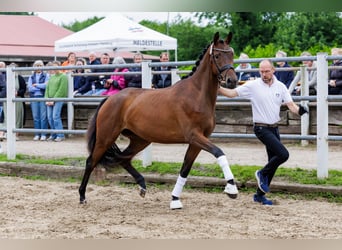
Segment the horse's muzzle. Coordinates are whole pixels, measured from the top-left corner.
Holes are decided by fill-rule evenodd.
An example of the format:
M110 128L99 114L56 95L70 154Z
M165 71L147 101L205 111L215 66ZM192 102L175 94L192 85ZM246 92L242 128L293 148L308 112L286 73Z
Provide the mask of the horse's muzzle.
M236 88L238 80L237 82L237 79L233 79L229 77L224 83L223 81L223 85L221 82L221 86L225 87L226 88L232 89Z

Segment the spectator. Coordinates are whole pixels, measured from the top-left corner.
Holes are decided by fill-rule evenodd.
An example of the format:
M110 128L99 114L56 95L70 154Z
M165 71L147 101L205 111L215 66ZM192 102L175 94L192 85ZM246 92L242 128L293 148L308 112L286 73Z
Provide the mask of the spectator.
M236 72L236 73L239 83L242 83L249 80L252 80L260 76L258 72L244 71L238 71L240 72ZM250 65L252 64L246 62L242 62L234 69L237 70L249 70L256 67ZM249 59L249 57L247 54L243 53L241 53L239 59L243 60L244 59Z
M140 74L132 74L130 75L126 75L124 76L127 83L127 87L141 88L142 86L142 75ZM136 53L133 59L134 63L141 63L143 59L143 55L140 53ZM141 72L141 66L137 66L139 67L133 67L129 68L129 72Z
M97 76L99 75L89 76L86 79L86 84L81 87L79 92L84 92L83 87L90 90L83 94L83 95L87 96L94 95L101 95L107 89L103 86L106 82L106 80L110 78L110 75L103 75ZM108 65L110 61L110 57L108 53L103 53L101 56L100 60L100 64L103 65ZM94 69L90 72L97 73L103 72L105 73L110 72L110 69L106 68L100 68L98 69Z
M170 73L165 73L161 74L154 74L152 80L152 84L153 88L163 88L171 86L172 82L171 75ZM160 55L160 62L164 63L169 62L169 56L168 52L162 52ZM162 66L154 69L154 71L170 71L172 67L168 66Z
M26 91L26 83L24 79L20 74L19 76L16 72L15 77L15 96L18 97L24 97L24 95ZM16 128L23 128L24 118L24 103L22 102L16 102L15 104L16 118ZM7 96L7 87L6 76L6 72L3 72L2 76L1 77L0 97L2 98L6 98ZM3 120L2 129L6 129L6 119L7 113L3 112L4 116ZM6 67L6 65L4 62L0 62L0 68ZM6 112L7 107L7 102L3 103L3 108ZM14 67L18 66L14 63L12 63L8 66L13 67ZM5 132L3 132L1 139L5 139ZM19 138L17 133L16 138L17 141Z
M40 68L44 66L44 61L38 60L33 63L33 67L38 67L28 79L28 90L30 98L44 98L45 93L46 85L49 79L49 74L45 72ZM48 129L47 113L47 109L44 101L39 101L37 102L30 102L31 109L34 126L35 129ZM44 141L47 139L45 131L41 133L39 132L35 132L34 141L38 141L39 140Z
M277 71L276 70L275 75L279 81L284 83L288 89L294 77L294 72L291 70L287 70L289 71ZM284 68L291 67L288 63L284 61L279 61L281 62L276 62L278 68ZM287 57L287 56L286 52L279 50L276 54L276 58L283 58Z
M329 95L338 95L342 94L342 68L337 68L339 69L330 69L329 73L328 92ZM333 48L331 51L331 55L334 56L342 56L342 49L340 48ZM330 66L342 66L342 59L335 59L337 60L333 60L333 64Z
M90 75L91 76L86 76L86 81L84 85L80 86L77 90L78 91L74 91L74 95L83 95L86 93L90 92L92 89L92 82L97 80L98 78L98 76L94 76ZM98 65L102 63L97 59L97 56L95 52L90 52L88 56L88 61L87 65ZM89 72L95 72L98 70L96 69L90 69ZM94 86L95 88L95 85Z
M2 72L0 72L0 98L2 98L6 97L6 71ZM3 102L0 102L0 112L1 110L0 117L1 121L0 126L1 129L5 129L5 111L3 106ZM0 139L1 141L6 138L5 133L5 131L0 131ZM4 69L6 66L5 62L0 61L0 68Z
M315 69L308 69L308 79L309 91L309 95L316 95L317 91L317 70ZM296 95L300 95L301 90L301 86L299 84L301 80L301 73L299 70L291 83L289 87L289 92L294 94ZM316 67L316 65L314 61L310 60L303 60L301 63L309 68ZM303 57L308 56L313 56L308 52L304 52L299 56Z
M16 128L23 128L25 123L25 103L23 102L17 102L15 103L16 121ZM16 74L15 79L15 97L18 98L18 97L23 98L25 97L26 90L27 88L25 79L20 74ZM17 67L19 66L15 63L11 63L10 66L13 67ZM17 132L16 136L16 140L19 140L19 135Z
M77 94L79 89L86 84L86 76L82 75L76 75L74 76L73 77L73 94L75 95ZM86 62L84 58L78 58L76 62L76 66L82 66L86 65ZM80 69L82 68L75 70L75 73L80 74L81 74L85 73L85 69Z
M109 78L106 82L106 86L107 90L102 93L102 95L112 95L117 93L121 90L125 88L126 88L126 83L124 75L119 75L115 74L110 76L110 80ZM121 57L115 57L114 61L113 59L113 64L117 65L120 64L126 64L125 60ZM114 71L116 73L120 72L121 73L128 72L128 69L126 68L115 68Z
M59 69L55 69L53 75L51 75L46 87L45 98L66 98L68 93L68 81L67 76ZM47 115L49 124L51 129L63 130L63 126L61 116L62 109L64 102L62 101L46 101L47 109ZM52 141L58 142L62 141L66 138L63 133L57 132L59 133L52 133L48 140L48 141ZM60 66L60 61L54 61L52 66Z
M70 52L69 54L68 52L67 60L63 62L61 66L72 66L76 65L76 54L74 52ZM70 69L72 70L63 70L63 72L71 72L75 70Z
M296 105L293 101L291 96L288 91L284 86L274 75L275 69L272 62L269 60L262 60L259 65L259 70L261 77L255 80L250 81L234 89L219 87L219 93L231 98L239 96L240 97L250 99L252 104L252 113L254 125L254 132L257 137L265 146L268 157L268 161L262 169L255 172L256 180L257 178L258 188L253 197L254 202L264 205L273 205L273 202L265 197L265 193L269 193L269 187L276 171L281 164L287 161L289 157L289 153L285 146L280 141L279 131L277 123L281 120L279 114L281 105L284 103L293 114L304 115L307 111L304 107Z

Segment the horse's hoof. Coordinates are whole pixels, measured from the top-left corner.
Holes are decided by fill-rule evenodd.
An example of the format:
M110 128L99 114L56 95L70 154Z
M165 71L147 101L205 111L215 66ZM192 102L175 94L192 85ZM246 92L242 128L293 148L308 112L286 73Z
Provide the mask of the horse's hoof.
M143 199L145 197L146 193L146 189L140 188L139 196L140 195Z
M172 200L170 203L170 209L174 210L177 209L182 209L183 207L183 206L180 200Z
M80 200L80 204L86 204L87 202L87 200Z
M238 195L236 194L228 194L227 192L228 197L232 199L236 199Z
M229 183L228 182L224 190L224 194L225 192L230 198L235 199L237 198L238 192L237 186L235 184L233 185Z

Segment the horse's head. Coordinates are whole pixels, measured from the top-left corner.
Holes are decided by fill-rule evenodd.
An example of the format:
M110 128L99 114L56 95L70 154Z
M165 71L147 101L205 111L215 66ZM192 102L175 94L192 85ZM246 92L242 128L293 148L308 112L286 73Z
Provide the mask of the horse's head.
M220 85L230 88L235 88L237 84L237 78L236 73L233 66L234 56L234 50L230 47L230 43L232 39L232 32L229 33L224 41L219 37L219 31L214 36L213 42L210 46L209 51L213 67L213 71L217 76Z

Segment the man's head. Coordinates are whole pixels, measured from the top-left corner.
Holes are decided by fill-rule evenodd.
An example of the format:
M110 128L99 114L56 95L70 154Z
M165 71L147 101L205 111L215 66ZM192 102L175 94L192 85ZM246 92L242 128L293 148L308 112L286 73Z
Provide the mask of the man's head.
M312 67L313 63L313 61L311 60L303 60L302 63L307 66L310 67ZM311 56L312 56L311 53L310 53L306 51L305 51L303 52L302 52L300 56L302 57Z
M101 64L109 64L110 62L110 57L108 53L102 53L101 58L100 57Z
M95 52L90 52L88 56L89 60L90 63L96 60L97 56Z
M276 58L282 58L287 57L287 53L283 51L280 50L276 52ZM279 67L283 67L284 66L286 62L282 61L283 62L276 62L276 63Z
M267 60L262 60L259 65L259 70L262 81L268 84L272 83L273 79L273 75L275 71L274 65L273 64L270 60L266 59Z
M247 54L243 53L241 53L239 59L249 59L249 56ZM248 64L249 63L243 62L241 63L240 64L241 69L242 68L246 68Z
M336 56L342 55L342 49L340 48L332 48L331 51L331 55ZM341 60L333 60L334 64L335 63L339 61Z
M143 55L141 53L137 53L135 54L133 59L134 63L141 63L143 59Z
M160 55L160 61L163 62L168 62L169 60L169 56L168 52L162 52Z

